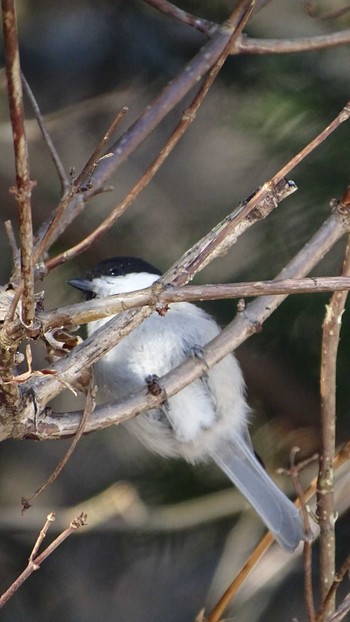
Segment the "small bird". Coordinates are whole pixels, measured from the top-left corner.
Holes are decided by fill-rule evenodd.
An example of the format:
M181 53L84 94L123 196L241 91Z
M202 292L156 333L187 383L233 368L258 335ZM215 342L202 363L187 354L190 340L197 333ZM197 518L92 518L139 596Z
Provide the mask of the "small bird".
M249 410L245 397L245 386L241 370L233 354L229 354L200 377L158 407L123 423L149 450L168 458L182 458L193 464L210 459L214 461L249 501L282 548L292 552L304 537L304 529L298 510L267 474L255 455L249 435L247 422ZM96 363L94 367L97 385L105 400L116 401L140 389L165 374L191 356L200 356L203 347L220 332L218 325L208 313L190 302L170 303L165 316L154 312ZM144 260L132 257L115 257L101 262L83 278L67 281L71 285L86 293L87 298L102 297L114 294L130 292L150 286L161 276L161 272ZM88 328L89 336L109 319L105 318L89 323Z

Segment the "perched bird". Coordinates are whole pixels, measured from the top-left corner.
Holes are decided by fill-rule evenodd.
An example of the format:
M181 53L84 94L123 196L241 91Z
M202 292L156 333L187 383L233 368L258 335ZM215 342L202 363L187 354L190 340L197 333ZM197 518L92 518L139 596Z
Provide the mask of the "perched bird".
M304 537L304 529L298 510L270 478L254 453L247 426L248 407L245 398L245 387L242 373L234 355L230 354L185 388L170 398L161 406L128 420L124 424L149 450L169 458L182 458L191 463L212 459L238 488L255 509L282 548L292 552ZM212 317L194 304L182 302L170 304L165 316L154 312L98 361L94 368L97 385L105 400L117 401L165 374L189 357L200 354L202 348L219 333L219 327ZM101 262L83 278L69 280L69 284L85 292L88 298L130 292L150 286L162 274L159 270L141 259L130 257L117 257ZM89 336L109 318L91 322L87 327Z

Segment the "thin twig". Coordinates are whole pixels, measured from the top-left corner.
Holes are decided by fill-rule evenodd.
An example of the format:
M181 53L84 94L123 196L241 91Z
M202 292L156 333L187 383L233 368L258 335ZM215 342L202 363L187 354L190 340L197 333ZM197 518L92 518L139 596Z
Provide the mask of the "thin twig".
M37 262L48 248L52 242L52 236L56 236L60 227L60 223L74 196L78 194L85 200L86 189L90 188L91 184L90 180L94 170L97 165L96 159L100 157L101 151L109 139L112 132L124 116L127 111L127 107L124 107L116 116L109 128L100 141L79 175L70 186L68 190L61 200L50 222L39 238L34 250L34 261ZM82 185L85 180L87 185L83 190ZM103 159L101 157L99 161Z
M306 537L303 548L304 566L304 577L305 599L306 609L309 622L316 622L313 587L312 576L312 532L310 528L309 517L306 505L306 501L300 481L299 475L301 466L295 464L295 458L300 449L296 447L291 450L290 471L295 489L297 493L300 507L301 507Z
M262 55L267 54L277 54L296 53L327 49L350 44L350 28L345 30L328 34L311 37L302 37L288 40L276 39L261 39L253 38L243 35L237 41L231 53L236 54Z
M18 269L20 261L20 254L18 249L16 240L15 235L13 229L12 222L8 219L4 224L5 229L8 240L12 255L12 259L13 265L15 270Z
M286 175L297 166L314 150L327 138L343 123L349 120L350 114L350 99L344 107L331 123L302 150L291 160L284 165L270 181L273 184Z
M128 111L128 106L124 106L117 114L104 135L101 139L79 175L73 182L74 186L76 186L80 189L81 185L86 179L89 184L89 179L90 179L101 157L101 155L115 129L120 123ZM108 157L107 153L104 157Z
M321 622L325 614L325 613L328 608L329 602L333 600L337 590L339 586L344 579L346 574L349 572L350 566L350 555L348 555L339 570L335 575L333 583L327 595L317 616L317 622Z
M24 117L23 100L20 68L16 13L15 12L14 0L2 0L3 24L5 59L6 73L8 89L8 95L12 128L15 157L16 183L15 194L19 209L21 260L21 276L23 283L22 308L21 312L23 321L26 326L30 327L33 323L35 310L34 299L33 239L31 204L31 196L33 183L30 179L28 149L24 123Z
M213 22L193 15L179 8L167 0L144 0L144 2L175 19L195 29L209 37L211 36L218 26Z
M304 0L304 8L306 13L311 17L319 19L329 19L341 17L350 11L350 5L344 7L329 11L325 11L321 12L316 6L314 0Z
M87 514L82 513L70 523L69 527L62 532L41 554L34 558L30 557L29 562L26 568L0 598L0 609L4 606L34 571L38 570L43 562L71 535L76 532L79 528L85 525L87 520ZM47 518L47 522L44 524L50 523L56 518L53 512Z
M29 509L33 503L58 477L69 460L85 430L87 422L95 407L95 395L96 391L93 386L91 378L87 392L85 408L81 420L71 444L67 451L46 482L41 486L31 495L27 498L22 498L22 511Z
M209 300L238 299L250 297L285 294L290 295L309 293L314 294L350 289L350 277L319 277L299 279L291 279L225 284L190 285L160 289L151 287L135 292L114 295L103 298L99 298L48 311L38 312L37 317L41 324L42 334L55 328L81 325L99 319L111 316L125 310L148 305L160 309L174 302L195 302Z
M231 53L235 55L238 54L279 54L305 52L326 49L350 44L350 30L348 29L343 31L311 37L302 37L289 40L273 39L259 39L241 35L233 46ZM143 0L148 4L193 28L197 29L208 37L211 37L218 27L215 23L193 15L182 10L166 0ZM344 13L350 9L347 7L338 11L339 15Z
M55 513L51 513L47 515L47 517L46 522L41 530L33 548L29 557L29 561L31 562L34 560L37 555L41 545L43 541L47 534L48 529L55 520Z
M192 247L171 271L171 284L176 285L183 284L192 279L195 273L202 269L215 258L225 253L236 241L238 236L250 226L248 222L257 217L257 212L261 211L260 218L266 217L278 204L281 199L278 192L282 193L282 198L285 198L285 176L299 164L343 123L349 119L350 115L350 100L332 122L276 173L271 179L266 182L255 192L251 198L242 205L240 209L229 215L201 240ZM297 187L291 182L290 192L294 191ZM282 271L281 277L285 276Z
M328 618L328 622L341 622L349 612L350 610L350 592L344 599L332 616Z
M224 63L229 53L230 48L239 35L248 20L252 10L251 8L233 31L229 40L223 50L188 109L184 113L179 123L160 152L142 176L123 200L116 206L105 220L88 236L75 246L46 262L46 267L50 270L67 261L88 249L91 245L105 234L136 199L139 195L150 182L164 162L196 117L198 110Z
M47 129L46 124L42 115L40 109L33 92L30 87L30 86L22 72L21 73L22 83L27 96L31 104L34 114L43 137L48 149L49 153L57 171L60 180L62 193L66 193L70 186L70 181L66 173L62 162L59 156Z
M326 308L326 313L323 325L320 386L321 396L321 440L318 484L317 509L321 533L320 542L320 596L323 603L333 582L335 573L335 536L334 529L335 521L334 498L334 466L336 419L336 368L342 316L347 298L347 291L333 293L330 303ZM350 272L350 238L346 248L342 271L342 275L349 276ZM325 615L333 614L335 608L335 598L329 600Z
M255 567L264 554L274 542L273 536L268 532L261 540L249 557L247 561L217 603L214 608L206 619L206 622L219 622L225 610L249 575Z

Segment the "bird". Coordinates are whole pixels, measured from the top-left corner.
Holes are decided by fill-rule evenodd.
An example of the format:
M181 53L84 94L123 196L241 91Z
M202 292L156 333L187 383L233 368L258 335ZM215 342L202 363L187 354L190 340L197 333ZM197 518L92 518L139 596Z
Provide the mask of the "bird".
M192 464L212 460L241 492L252 506L283 549L292 553L305 537L303 524L299 511L270 477L254 452L248 426L250 411L245 395L245 382L235 355L231 353L187 386L169 398L161 405L124 422L125 427L149 450L166 458L181 458ZM120 400L157 380L191 356L201 356L204 346L219 334L220 329L216 321L206 311L194 304L186 302L171 302L164 314L154 312L99 360L94 366L95 381L105 401ZM136 257L115 257L102 261L84 277L69 280L68 284L84 292L88 299L129 292L148 287L160 278L161 271L146 261ZM89 337L109 319L103 318L89 323L87 329Z

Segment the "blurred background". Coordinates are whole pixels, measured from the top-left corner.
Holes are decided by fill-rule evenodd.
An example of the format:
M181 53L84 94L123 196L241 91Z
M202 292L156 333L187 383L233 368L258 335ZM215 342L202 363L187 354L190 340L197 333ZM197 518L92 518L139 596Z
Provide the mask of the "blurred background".
M91 526L66 542L21 589L3 611L4 621L41 620L144 622L192 622L202 607L212 608L264 531L259 519L212 464L194 467L153 457L119 426L83 438L57 482L21 517L21 500L45 481L68 446L68 441L38 443L8 441L1 446L0 496L1 502L0 592L21 572L48 511L57 512L57 530L88 506L87 500L107 490L107 501L95 500ZM100 260L120 254L140 256L164 270L328 124L349 99L350 60L347 47L302 54L230 57L200 110L196 120L148 188L109 233L82 256L49 274L37 289L45 289L45 308L50 309L80 300L78 292L71 291L65 280L82 275ZM117 132L122 133L207 40L205 36L136 0L77 0L73 2L26 0L17 2L23 71L36 97L66 171L80 171L120 107L130 108ZM253 410L252 433L254 444L270 472L288 464L290 448L299 445L302 458L313 454L318 448L320 338L327 295L291 296L255 336L236 352L246 379L249 402ZM319 227L329 214L331 198L341 196L349 182L349 126L345 124L291 174L299 189L272 214L245 234L226 256L215 261L198 276L196 282L229 282L273 278ZM226 616L240 622L304 618L302 561L273 549ZM95 198L51 250L52 255L72 246L95 228L131 187L163 145L194 93L172 112L145 143L109 180L114 189ZM338 19L313 19L304 13L302 2L274 0L249 23L248 36L281 39L324 34L349 27L350 13ZM38 182L33 194L33 218L37 230L60 199L60 184L28 102L26 108L32 179ZM15 201L8 188L14 184L13 151L3 69L0 74L0 162L1 222L10 219L17 230ZM338 377L338 443L348 438L350 397L347 389L349 320L344 314L339 356ZM232 1L184 0L177 5L213 21L223 21L232 9ZM326 276L340 273L344 239L313 273ZM236 301L208 303L206 307L223 325L235 317ZM1 229L1 282L8 282L12 258L3 225ZM349 529L345 514L338 520L339 564L349 551ZM78 409L83 401L66 391L54 403L55 410ZM316 6L322 11L338 8L345 3L322 0ZM35 366L45 365L45 350L35 347ZM288 478L279 476L280 487L293 494ZM304 475L306 484L317 470L314 464ZM317 547L314 572L317 583Z

